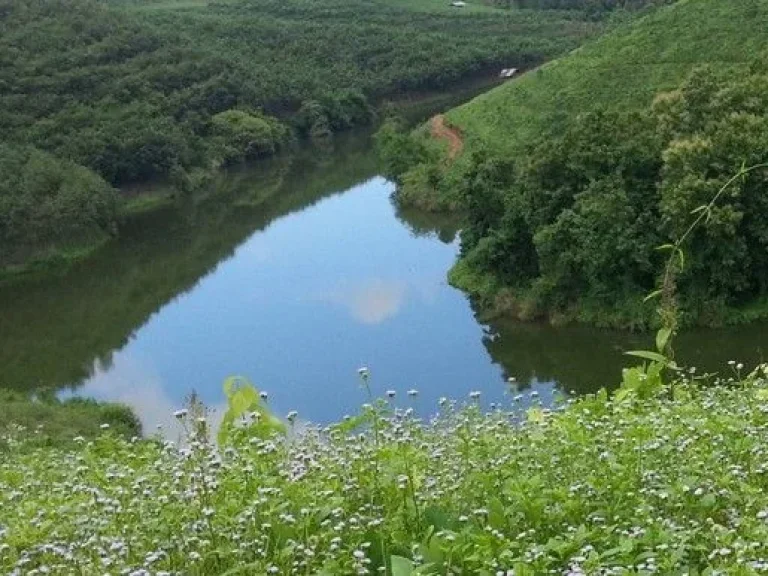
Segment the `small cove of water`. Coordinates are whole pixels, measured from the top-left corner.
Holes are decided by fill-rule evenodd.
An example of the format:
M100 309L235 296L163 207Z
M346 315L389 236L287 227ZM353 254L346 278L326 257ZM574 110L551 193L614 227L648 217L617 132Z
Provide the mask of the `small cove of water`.
M357 367L370 367L374 391L396 390L403 405L413 404L424 414L435 412L439 397L465 399L472 390L482 391L484 402L507 402L522 388L549 404L557 393L584 393L617 383L626 360L622 350L648 347L651 338L576 326L563 328L503 321L488 325L479 323L467 297L446 283L446 274L459 250L455 227L424 214L400 214L391 201L393 184L379 176L367 136L339 140L335 150L311 150L250 169L223 174L210 194L131 219L119 240L89 259L58 275L0 287L0 385L23 390L51 390L126 402L136 409L149 433L158 424L170 424L172 413L193 389L208 406L222 404L221 382L230 375L241 374L269 393L271 405L279 415L297 409L303 419L324 423L354 412L366 399L359 385ZM730 358L752 363L762 360L768 345L768 330L764 325L724 331L695 331L680 338L678 352L688 363L709 369L723 369ZM416 400L406 398L408 389L420 390Z

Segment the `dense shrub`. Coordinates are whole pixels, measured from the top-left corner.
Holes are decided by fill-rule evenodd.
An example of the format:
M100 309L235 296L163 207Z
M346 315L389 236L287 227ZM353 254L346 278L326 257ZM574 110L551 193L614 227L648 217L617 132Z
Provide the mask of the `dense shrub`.
M572 47L596 27L558 13L519 12L513 18L501 10L467 15L447 11L443 4L433 10L410 10L407 6L361 3L357 0L338 0L320 5L293 0L260 2L257 6L248 0L202 3L191 7L186 3L122 0L106 3L93 0L20 2L0 0L0 128L4 139L26 142L89 167L116 185L168 175L175 165L186 169L203 163L220 150L209 138L212 118L232 110L263 110L265 115L297 126L300 131L320 136L368 122L372 117L369 100L405 91L439 88L463 76L508 60L539 61Z
M140 421L130 408L122 404L100 403L90 399L74 398L60 400L52 396L31 398L21 393L2 391L0 395L0 410L3 416L0 422L0 450L8 447L6 443L7 438L17 435L19 430L24 430L24 438L28 446L70 447L74 446L78 437L95 439L107 428L116 436L127 440L140 436L142 431Z
M212 119L212 134L217 138L218 152L226 164L246 159L253 159L274 154L286 141L288 134L287 128L274 119L260 114L233 109L216 114Z
M101 177L84 167L55 157L31 147L0 145L0 245L0 267L14 264L31 257L41 256L102 238L114 232L117 206L117 194Z
M626 318L621 309L653 290L661 270L661 255L655 248L678 239L691 223L693 210L709 202L723 185L744 167L768 162L768 77L761 72L726 81L710 69L699 69L676 91L659 95L651 108L642 113L591 111L569 123L563 135L542 140L527 155L512 162L476 155L464 177L464 204L469 222L463 233L463 251L478 274L492 274L503 284L512 287L541 312L564 312L596 305L607 312L607 323L644 323L651 316ZM768 254L764 230L768 227L766 197L768 170L756 170L735 182L684 247L689 256L678 282L686 321L723 322L727 308L744 305L764 295L768 286Z

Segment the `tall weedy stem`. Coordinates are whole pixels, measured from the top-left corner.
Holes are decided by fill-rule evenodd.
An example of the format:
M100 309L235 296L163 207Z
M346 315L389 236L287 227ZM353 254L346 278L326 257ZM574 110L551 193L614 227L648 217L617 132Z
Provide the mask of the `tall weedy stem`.
M670 254L665 265L660 288L649 295L646 301L660 296L661 300L658 310L661 322L661 328L657 336L657 349L660 354L664 354L670 362L674 360L674 351L672 345L672 337L677 330L679 321L677 295L677 278L684 266L685 262L683 246L690 236L703 223L709 221L712 215L712 211L722 196L735 182L756 170L763 168L768 168L768 163L762 163L748 167L744 166L722 186L707 204L698 207L691 213L697 215L687 229L674 243L660 246L658 250L668 250Z

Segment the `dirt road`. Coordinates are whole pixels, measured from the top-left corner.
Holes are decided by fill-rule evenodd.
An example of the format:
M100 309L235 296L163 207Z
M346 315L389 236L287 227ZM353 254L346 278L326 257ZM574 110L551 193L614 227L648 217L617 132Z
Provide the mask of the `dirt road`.
M451 161L462 151L463 143L460 133L446 124L444 116L441 114L434 116L431 120L431 133L434 138L448 141L448 157Z

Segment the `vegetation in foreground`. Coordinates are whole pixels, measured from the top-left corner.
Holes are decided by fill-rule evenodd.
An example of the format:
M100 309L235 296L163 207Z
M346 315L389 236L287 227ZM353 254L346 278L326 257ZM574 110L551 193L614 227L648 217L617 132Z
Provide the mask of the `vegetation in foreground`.
M753 24L768 18L768 2L745 0L723 3L708 1L679 3L654 12L516 81L447 114L464 138L464 156L446 167L438 146L411 139L389 126L380 136L389 171L400 178L399 200L429 208L460 210L468 219L462 235L462 258L451 274L452 283L476 296L487 311L510 313L524 319L547 317L556 321L578 320L606 326L642 329L654 321L653 307L642 305L642 296L653 289L663 271L658 246L675 242L687 225L692 211L702 208L727 181L729 188L688 243L694 256L680 279L686 297L680 300L682 324L718 325L764 318L768 269L764 267L763 209L767 174L765 169L741 173L745 167L762 166L768 159L766 65L749 46L765 46L765 27ZM706 61L717 65L695 68Z
M768 366L744 376L733 365L734 377L717 380L714 388L681 372L671 386L662 386L657 363L625 372L623 387L611 398L604 392L548 410L533 406L527 413L505 406L483 413L477 393L463 409L445 400L433 421L421 421L391 397L364 406L361 416L328 428L298 427L296 413L286 419L294 433L281 435L282 423L270 415L252 387L229 387L231 422L217 445L209 439L205 414L197 406L176 415L190 434L186 444L122 440L111 432L71 450L30 447L23 438L10 440L0 465L0 568L12 574L120 573L125 574L504 574L527 575L550 574L765 574L768 564Z
M29 155L51 154L60 166L78 165L74 175L55 179L29 178L0 189L0 268L71 247L71 243L92 244L95 236L113 233L118 222L114 187L162 178L181 191L195 189L213 167L268 156L289 145L295 134L319 138L372 120L372 103L389 96L445 87L463 78L510 64L525 68L571 49L601 27L575 11L504 10L490 7L469 11L451 10L446 2L428 2L417 11L395 2L332 1L328 2L226 0L207 2L136 0L0 1L0 134L0 168L2 175L24 172ZM85 189L67 185L74 179L90 181ZM67 210L50 211L51 204Z

